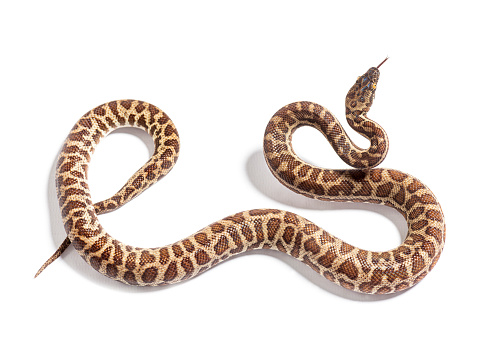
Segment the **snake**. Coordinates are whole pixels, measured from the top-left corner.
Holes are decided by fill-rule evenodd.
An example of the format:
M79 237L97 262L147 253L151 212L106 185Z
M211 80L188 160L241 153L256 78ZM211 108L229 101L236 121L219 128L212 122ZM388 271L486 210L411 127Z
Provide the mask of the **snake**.
M265 249L280 251L301 261L330 281L353 291L368 294L385 294L403 291L417 284L433 269L443 251L446 229L442 209L432 191L415 177L397 170L375 167L383 161L388 151L388 138L384 128L366 116L373 102L380 74L379 68L385 60L380 65L371 68L358 78L347 94L345 101L347 123L358 133L370 141L370 147L364 150L353 143L338 120L324 107L316 103L304 101L292 103L278 110L270 120L264 133L263 150L265 160L272 174L285 186L302 195L322 201L375 203L396 209L405 218L408 228L407 236L397 248L385 251L370 251L356 247L332 235L312 222L292 212L275 209L254 209L233 214L209 225L183 240L162 247L142 248L125 244L108 234L99 222L98 215L116 210L136 197L167 174L178 160L180 143L178 132L170 117L154 105L138 100L121 100L108 102L93 109L81 117L71 130L62 147L57 162L55 175L57 196L67 237L57 250L38 271L36 277L71 245L92 268L112 279L129 285L144 286L156 286L167 285L190 279L234 256L250 250ZM154 140L154 152L148 160L114 196L97 203L92 202L87 175L91 156L101 139L119 127L136 127L145 130ZM346 169L326 169L309 164L296 155L291 144L292 134L302 126L312 126L324 135L340 158L351 167Z

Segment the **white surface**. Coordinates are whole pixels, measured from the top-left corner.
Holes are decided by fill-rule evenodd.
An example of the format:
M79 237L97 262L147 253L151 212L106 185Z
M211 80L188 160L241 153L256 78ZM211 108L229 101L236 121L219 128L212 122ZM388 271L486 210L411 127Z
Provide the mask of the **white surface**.
M79 343L186 342L352 343L449 342L456 339L490 342L499 339L491 309L498 309L498 183L496 131L499 125L499 93L498 10L496 2L420 1L416 3L368 1L336 5L332 2L254 1L244 3L233 1L182 2L87 2L77 5L67 2L2 2L0 69L2 180L2 318L0 335L11 342L46 341ZM124 208L99 218L109 234L136 246L158 246L176 241L217 220L241 210L270 207L296 212L350 243L367 249L384 250L397 246L406 235L405 222L395 211L371 205L326 204L303 198L283 188L267 169L260 149L266 123L279 108L294 101L309 100L326 106L344 122L344 96L357 77L389 55L391 59L383 65L376 100L369 115L387 129L392 147L383 165L417 176L432 189L444 208L448 230L445 250L435 269L415 288L394 296L363 296L332 285L299 262L280 254L265 252L248 254L226 262L186 283L158 289L129 287L96 274L71 248L34 281L33 275L64 238L52 180L57 154L66 135L81 115L101 103L122 98L141 99L162 108L173 120L181 136L181 156L171 174ZM92 194L95 202L112 195L147 158L152 144L142 133L123 131L108 136L97 149L90 171ZM320 134L311 129L301 129L294 138L294 148L307 160L322 166L345 168ZM348 127L349 135L362 146L367 144Z

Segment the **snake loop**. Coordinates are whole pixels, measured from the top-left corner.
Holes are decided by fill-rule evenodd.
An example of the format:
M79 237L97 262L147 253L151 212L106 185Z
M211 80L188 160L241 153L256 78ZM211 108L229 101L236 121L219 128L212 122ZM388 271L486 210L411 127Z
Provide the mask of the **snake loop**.
M373 294L391 293L407 289L422 280L434 266L439 258L445 242L445 228L444 217L440 206L430 189L411 175L391 169L375 168L387 155L388 139L384 129L366 116L371 107L380 73L375 66L359 77L346 96L346 114L349 125L356 131L370 140L370 148L362 149L353 144L337 120L325 107L309 102L296 102L283 107L271 119L266 129L264 139L264 157L274 176L285 186L305 196L328 201L345 201L379 203L397 209L405 218L408 224L408 236L398 248L383 252L368 251L353 246L333 236L313 223L294 213L275 209L257 209L240 212L213 223L181 241L158 248L139 248L124 244L107 234L99 222L97 215L115 210L131 200L167 174L176 162L179 152L179 138L172 120L156 106L137 100L123 100L110 102L97 107L85 114L75 125L65 141L58 160L56 172L56 189L67 238L53 256L42 266L37 275L54 260L71 244L94 269L111 278L127 284L143 286L154 286L170 284L192 278L232 256L252 249L269 249L278 250L299 259L329 280L354 291ZM92 202L87 180L87 171L91 156L100 140L115 129L124 126L140 127L152 135L155 145L154 153L145 165L135 173L121 189L109 199L96 203ZM305 125L317 128L328 140L340 157L355 169L333 170L320 168L304 162L295 154L291 145L292 134L298 128Z

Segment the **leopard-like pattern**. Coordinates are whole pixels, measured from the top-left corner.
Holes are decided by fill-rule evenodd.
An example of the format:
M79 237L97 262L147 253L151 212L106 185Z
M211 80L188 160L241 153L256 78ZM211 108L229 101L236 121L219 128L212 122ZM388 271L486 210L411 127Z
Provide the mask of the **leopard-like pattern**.
M259 249L279 250L298 259L329 280L351 290L371 294L384 294L405 290L422 280L435 265L439 258L445 242L445 225L442 210L431 190L415 178L405 173L389 169L373 168L385 158L389 146L386 132L375 122L366 117L372 104L379 76L378 67L373 67L358 79L346 96L346 113L349 126L370 140L370 147L363 150L352 143L335 117L325 107L309 102L297 102L283 107L271 119L266 129L264 139L264 157L273 174L282 184L303 195L321 200L379 203L396 209L407 219L408 235L400 247L384 252L372 252L355 247L335 237L305 218L291 212L274 209L258 209L240 212L213 223L181 241L158 248L139 248L124 244L107 234L96 216L117 209L137 196L168 173L176 162L179 152L179 137L173 122L166 114L153 105L137 100L113 101L94 108L82 117L72 129L63 146L57 163L56 176L57 194L67 238L58 250L41 268L37 275L71 244L94 269L111 278L130 285L147 286L167 285L192 278L234 255L250 250ZM93 204L87 180L87 171L91 156L100 140L113 130L125 126L139 127L148 132L154 140L155 150L151 158L112 198ZM322 132L342 159L356 169L337 170L323 169L306 163L295 154L291 145L292 133L303 125L313 126Z

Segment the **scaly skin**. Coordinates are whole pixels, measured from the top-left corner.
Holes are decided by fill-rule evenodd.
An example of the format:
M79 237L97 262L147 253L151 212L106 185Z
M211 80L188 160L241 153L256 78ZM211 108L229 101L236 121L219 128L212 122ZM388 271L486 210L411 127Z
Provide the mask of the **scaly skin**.
M445 243L445 224L440 205L430 190L414 177L396 170L371 168L380 163L387 155L388 143L386 132L377 124L366 116L372 104L379 76L379 68L371 68L359 78L346 96L346 116L352 128L370 140L371 146L365 151L353 144L336 119L322 106L308 102L292 103L279 110L271 119L266 129L264 140L264 153L266 161L273 174L282 184L303 195L322 200L378 203L397 209L407 220L409 230L406 239L398 248L384 252L375 252L359 249L331 235L311 222L293 213L275 209L257 209L237 213L214 223L178 242L161 247L145 249L126 245L107 234L99 222L97 215L114 210L131 200L168 173L177 159L179 152L179 139L174 124L167 115L153 105L134 100L124 100L107 103L95 108L83 116L72 129L61 151L56 171L56 187L67 238L55 254L42 266L37 275L71 244L93 268L111 278L127 284L149 286L170 284L191 278L232 256L248 250L264 248L278 250L297 258L334 283L358 292L383 294L404 290L418 283L435 266ZM87 170L91 155L100 139L122 125L143 128L152 136L155 143L155 152L147 163L131 177L122 189L109 199L95 204L91 200L87 180ZM342 159L357 169L333 170L318 168L299 159L291 147L291 136L299 126L313 126L322 132Z

